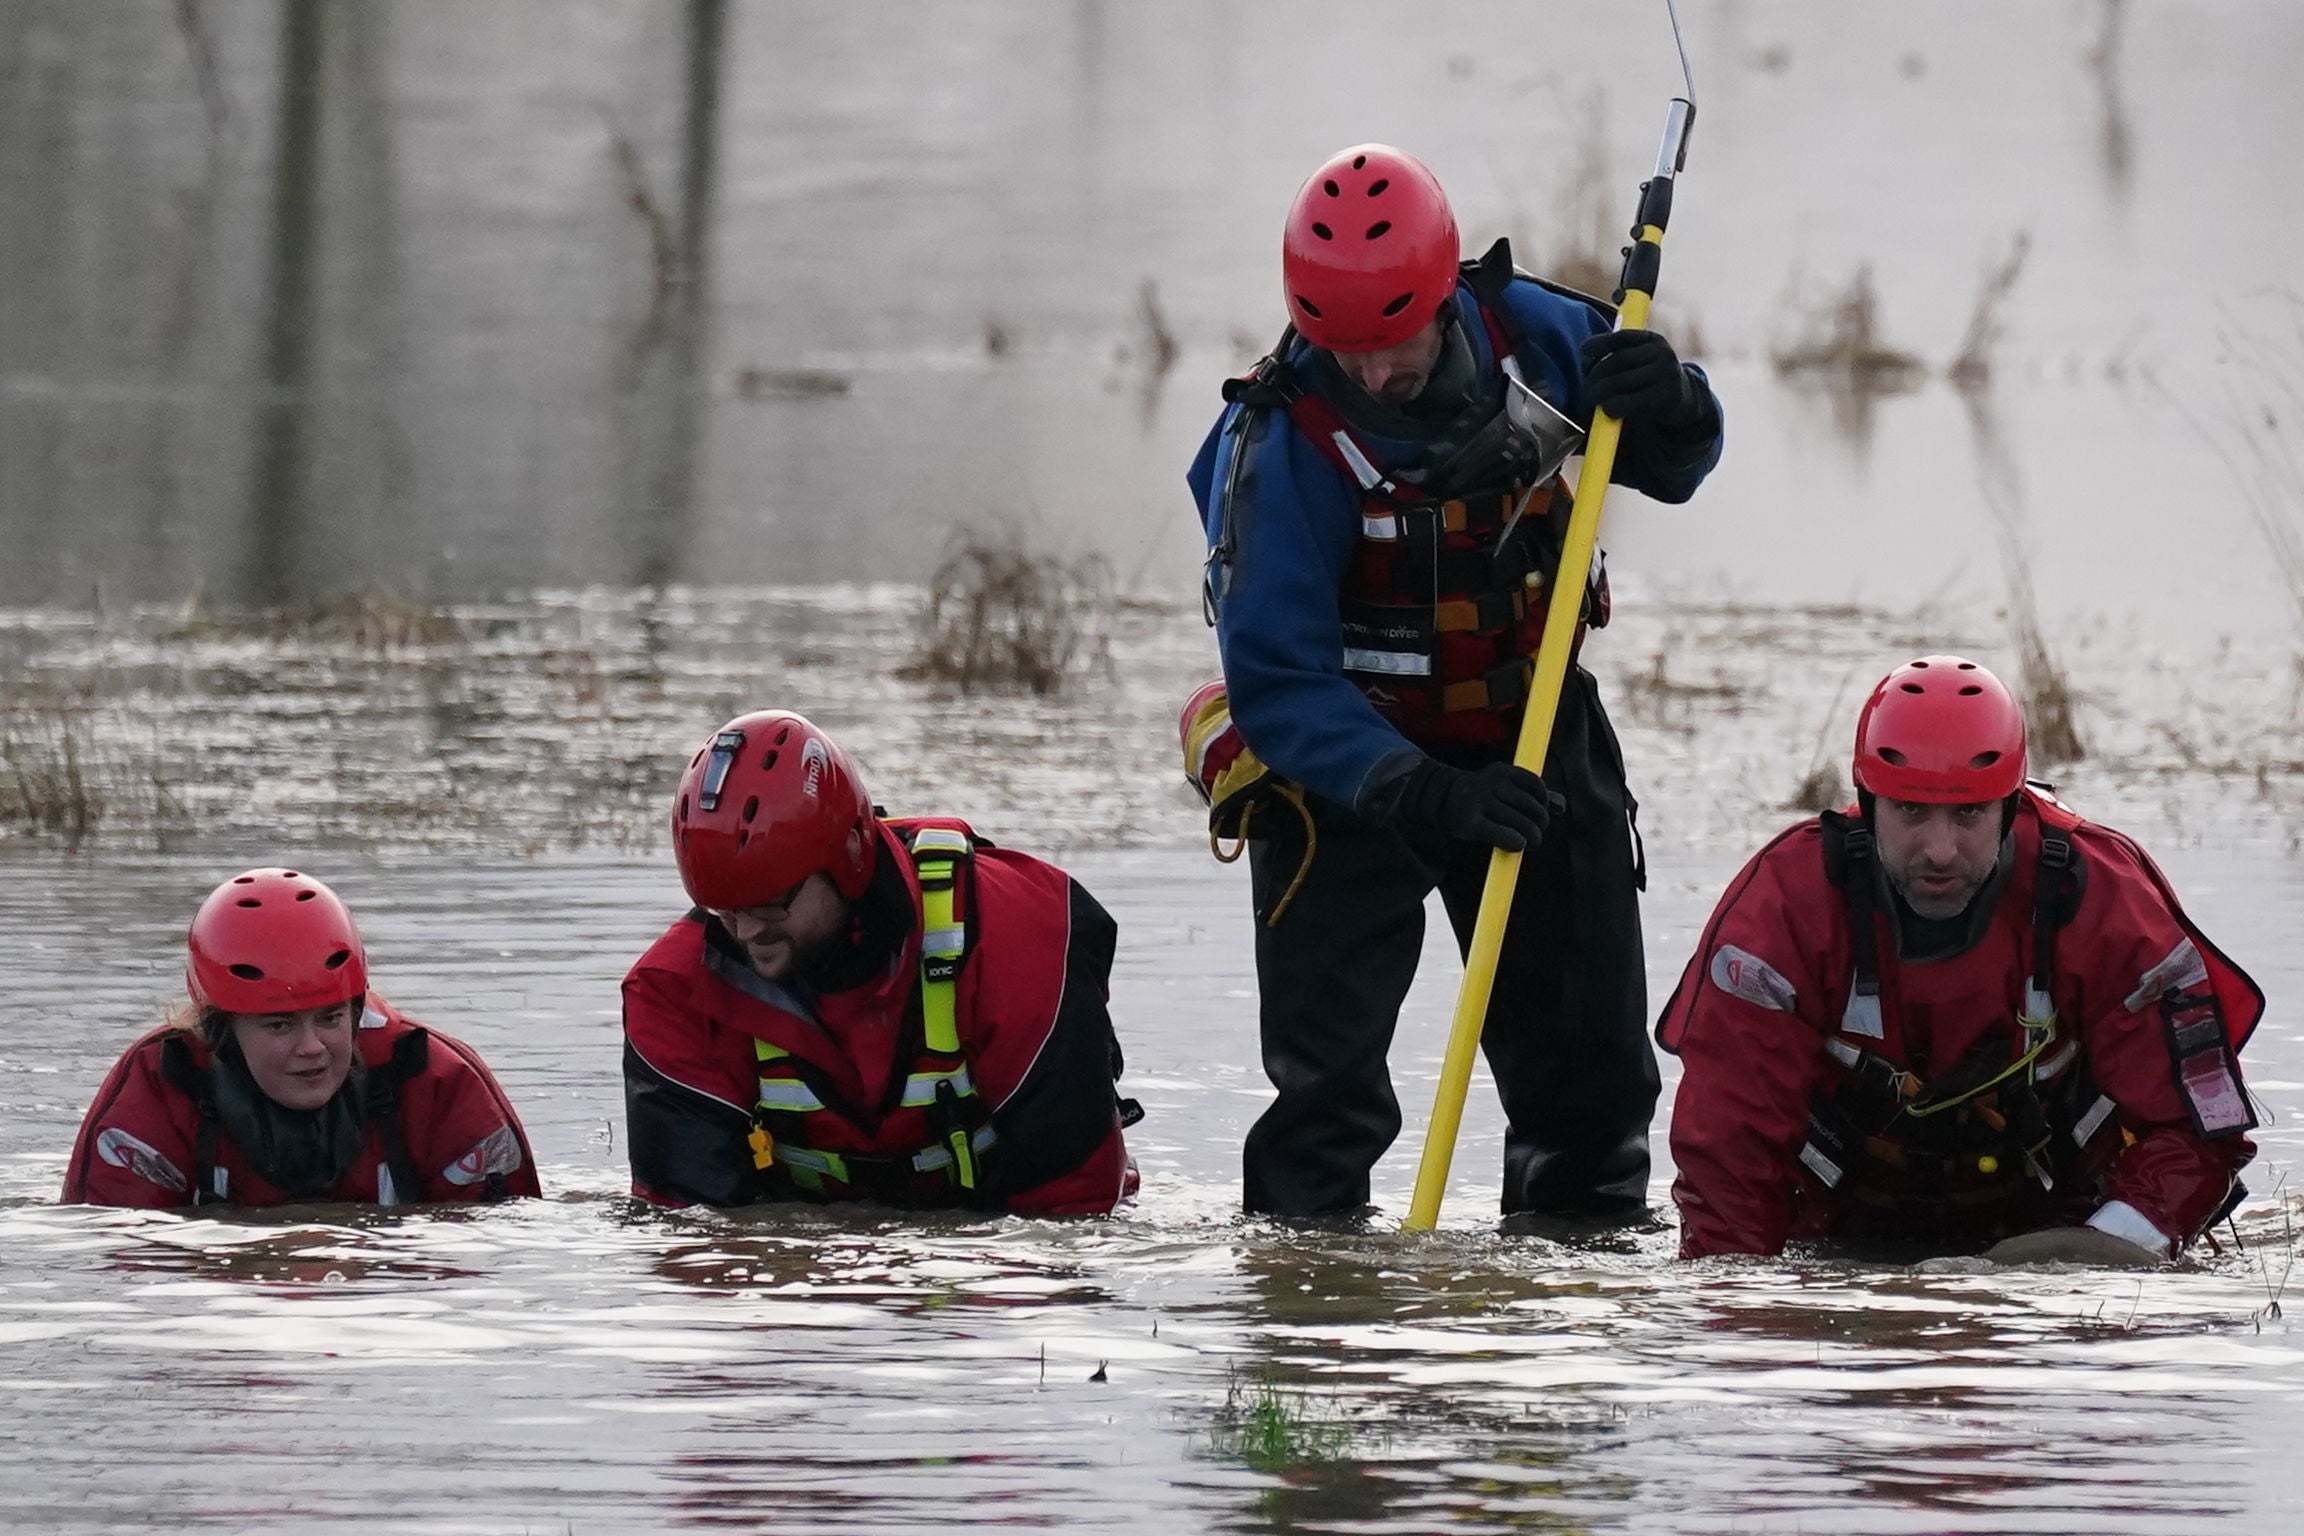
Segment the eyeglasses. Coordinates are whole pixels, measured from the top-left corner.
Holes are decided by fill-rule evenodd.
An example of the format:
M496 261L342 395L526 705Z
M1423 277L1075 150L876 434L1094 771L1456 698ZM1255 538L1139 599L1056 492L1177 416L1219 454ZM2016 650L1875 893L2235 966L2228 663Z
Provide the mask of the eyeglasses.
M800 898L813 876L805 878L776 900L735 908L706 908L707 913L724 927L733 930L735 919L741 918L760 923L780 922L788 918L791 908Z

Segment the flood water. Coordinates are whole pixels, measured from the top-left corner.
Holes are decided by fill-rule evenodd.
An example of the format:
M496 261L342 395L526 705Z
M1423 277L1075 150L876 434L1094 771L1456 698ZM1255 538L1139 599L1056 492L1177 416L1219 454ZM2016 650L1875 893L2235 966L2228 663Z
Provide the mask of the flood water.
M295 600L367 581L444 598L592 583L921 579L953 522L1009 522L1107 558L1133 588L1188 593L1201 555L1181 471L1217 408L1215 387L1278 334L1277 230L1300 178L1340 145L1381 138L1425 156L1451 190L1470 248L1507 234L1530 264L1562 273L1615 248L1680 78L1661 0L1451 0L1403 21L1379 0L1000 3L919 10L800 0L497 0L484 11L317 0L0 0L0 584L0 604ZM2055 619L2138 614L2219 632L2293 625L2304 549L2279 523L2304 486L2281 446L2304 381L2304 302L2275 255L2304 237L2304 184L2289 162L2304 123L2304 12L2279 0L1955 0L1854 10L1834 0L1688 0L1700 115L1672 226L1656 322L1712 368L1729 409L1730 450L1699 504L1670 512L1624 497L1608 537L1623 566L1762 601L1905 603L2023 587ZM1867 271L1876 305L1866 345L1911 368L1778 375ZM1978 302L2022 240L2023 255L1997 303ZM1984 365L1960 392L1946 372L1964 354Z
M2277 259L2304 234L2302 9L2273 0L1687 1L1702 106L1656 314L1726 399L1728 457L1688 509L1610 502L1618 621L1590 644L1643 804L1652 1000L1663 999L1722 885L1812 773L1837 771L1864 687L1896 660L1948 646L2005 669L2066 680L2086 755L2048 766L2078 807L2145 838L2212 934L2273 998L2245 1064L2269 1116L2234 1243L2150 1275L1675 1258L1669 1230L1569 1245L1495 1230L1500 1119L1477 1077L1440 1232L1399 1235L1458 971L1437 925L1393 1058L1410 1126L1377 1175L1377 1230L1307 1234L1237 1216L1239 1138L1263 1104L1244 873L1209 860L1175 762L1174 709L1212 666L1184 468L1232 373L1277 331L1275 236L1297 179L1342 143L1390 139L1435 164L1475 247L1502 233L1540 269L1612 246L1678 79L1660 3L1032 1L898 8L799 0L494 0L486 8L263 0L0 0L0 1402L0 1531L906 1532L955 1523L1166 1532L2258 1533L2304 1526L2304 1359L2285 1313L2304 1102L2304 630L2304 302ZM682 903L659 833L676 762L719 719L771 702L808 711L855 749L879 798L1062 857L1121 921L1113 1010L1129 1056L1143 1199L1105 1222L893 1220L864 1211L658 1214L625 1199L616 981ZM222 873L291 856L335 883L361 913L380 990L483 1052L527 1120L549 1198L485 1211L182 1216L57 1207L65 1150L104 1069L177 993L184 919ZM1104 560L1124 595L1068 693L959 699L910 676L926 579L954 529L973 525ZM366 588L415 602L370 632L217 620Z
M442 862L338 857L327 868L365 916L378 983L403 1006L478 1045L527 1119L551 1197L479 1212L198 1217L54 1207L65 1145L104 1067L171 991L181 919L213 865L142 858L0 864L0 963L11 984L0 1088L0 1527L30 1531L301 1530L350 1526L416 1532L919 1530L967 1519L1035 1529L2040 1532L2278 1531L2304 1504L2286 1449L2304 1429L2304 1352L2272 1301L2295 1250L2275 1199L2241 1221L2250 1247L2167 1273L1922 1273L1810 1260L1674 1262L1668 1233L1578 1247L1496 1234L1491 1213L1501 1127L1480 1079L1439 1234L1303 1234L1236 1217L1238 1138L1261 1103L1241 881L1201 856L1150 850L1072 860L1123 925L1113 1007L1147 1117L1131 1138L1145 1178L1141 1204L1107 1222L899 1221L839 1210L736 1217L647 1213L624 1199L614 983L680 898L659 861ZM2192 855L2173 862L2200 919L2281 997L2303 988L2304 866ZM1395 1059L1411 1130L1377 1176L1381 1204L1403 1211L1454 983L1437 951L1420 978ZM2298 1156L2304 1031L2281 1009L2250 1049L2252 1082L2277 1115L2250 1183L2277 1197ZM1729 863L1662 859L1649 929L1663 987Z

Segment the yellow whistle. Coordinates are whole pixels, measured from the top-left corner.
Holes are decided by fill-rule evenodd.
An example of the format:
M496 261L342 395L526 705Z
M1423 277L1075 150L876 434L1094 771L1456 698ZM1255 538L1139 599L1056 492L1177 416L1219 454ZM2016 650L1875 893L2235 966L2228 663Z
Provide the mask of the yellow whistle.
M764 1170L774 1165L773 1139L764 1127L754 1125L749 1137L749 1143L753 1153L755 1170Z

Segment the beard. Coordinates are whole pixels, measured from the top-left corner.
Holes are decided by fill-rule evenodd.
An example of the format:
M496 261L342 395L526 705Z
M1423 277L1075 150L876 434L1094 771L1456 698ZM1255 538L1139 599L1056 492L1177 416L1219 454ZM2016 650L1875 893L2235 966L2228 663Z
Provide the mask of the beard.
M1942 864L1915 863L1886 871L1889 883L1915 915L1935 922L1954 918L1965 912L1990 878L1997 864L1997 849L1993 858L1982 861L1952 861Z

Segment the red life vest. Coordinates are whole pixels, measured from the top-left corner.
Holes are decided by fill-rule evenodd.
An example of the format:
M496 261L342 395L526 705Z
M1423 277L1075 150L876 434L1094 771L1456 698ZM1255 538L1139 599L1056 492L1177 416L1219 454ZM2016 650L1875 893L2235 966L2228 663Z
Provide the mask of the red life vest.
M870 984L806 1000L708 943L704 918L694 914L660 942L647 961L692 977L691 1007L702 1015L709 1031L748 1039L756 1067L751 1153L772 1198L861 1199L911 1208L1000 1204L985 1159L996 1154L990 1115L961 1042L963 1018L972 1005L955 983L973 940L973 839L965 821L921 817L884 822L911 853L905 880L920 921L882 977ZM888 1073L880 1079L874 1062L854 1067L823 1047L828 1041L865 1039L893 1024L897 1034Z
M534 1160L519 1120L485 1065L462 1043L417 1024L371 993L356 1039L366 1085L366 1144L332 1189L315 1200L386 1205L539 1195ZM195 1034L167 1025L136 1042L113 1069L87 1114L66 1175L65 1201L155 1207L217 1203L257 1206L284 1204L290 1196L270 1184L222 1127L210 1083L214 1056Z
M1852 816L1823 818L1824 884L1809 889L1841 905L1846 922L1785 921L1791 932L1834 935L1822 967L1845 980L1818 1000L1837 1024L1819 1042L1829 1066L1815 1093L1800 1161L1808 1178L1794 1216L1793 1233L1976 1243L2050 1224L2084 1221L2105 1199L2104 1174L2134 1134L2112 1098L2093 1078L2083 1024L2126 996L2130 1008L2157 1012L2195 1130L2207 1139L2237 1135L2254 1124L2234 1058L2263 1009L2256 985L2192 926L2158 870L2125 835L2090 824L2049 795L2028 786L2019 805L2005 885L1983 934L1963 952L1928 962L1897 959L1893 918L1878 906L1868 829ZM2104 961L2083 955L2071 970L2057 961L2057 935L2087 900L2096 912L2134 899L2174 914L2185 938L2143 975L2108 973ZM1740 961L1728 949L1711 950L1711 979L1727 991L1768 981L1720 974ZM1667 1008L1662 1038L1671 1046L1686 1018L1679 995Z
M1360 531L1340 592L1344 674L1397 729L1417 743L1503 744L1514 740L1544 627L1574 495L1557 474L1546 483L1479 487L1437 500L1384 475L1333 403L1284 379L1270 358L1255 377L1275 389L1293 425L1361 492ZM1482 288L1507 279L1471 261L1463 268L1494 359L1501 365L1520 356L1505 322L1507 306L1482 296ZM1597 560L1587 580L1578 583L1582 605L1571 649L1580 649L1585 629L1605 626L1610 605L1604 565Z

